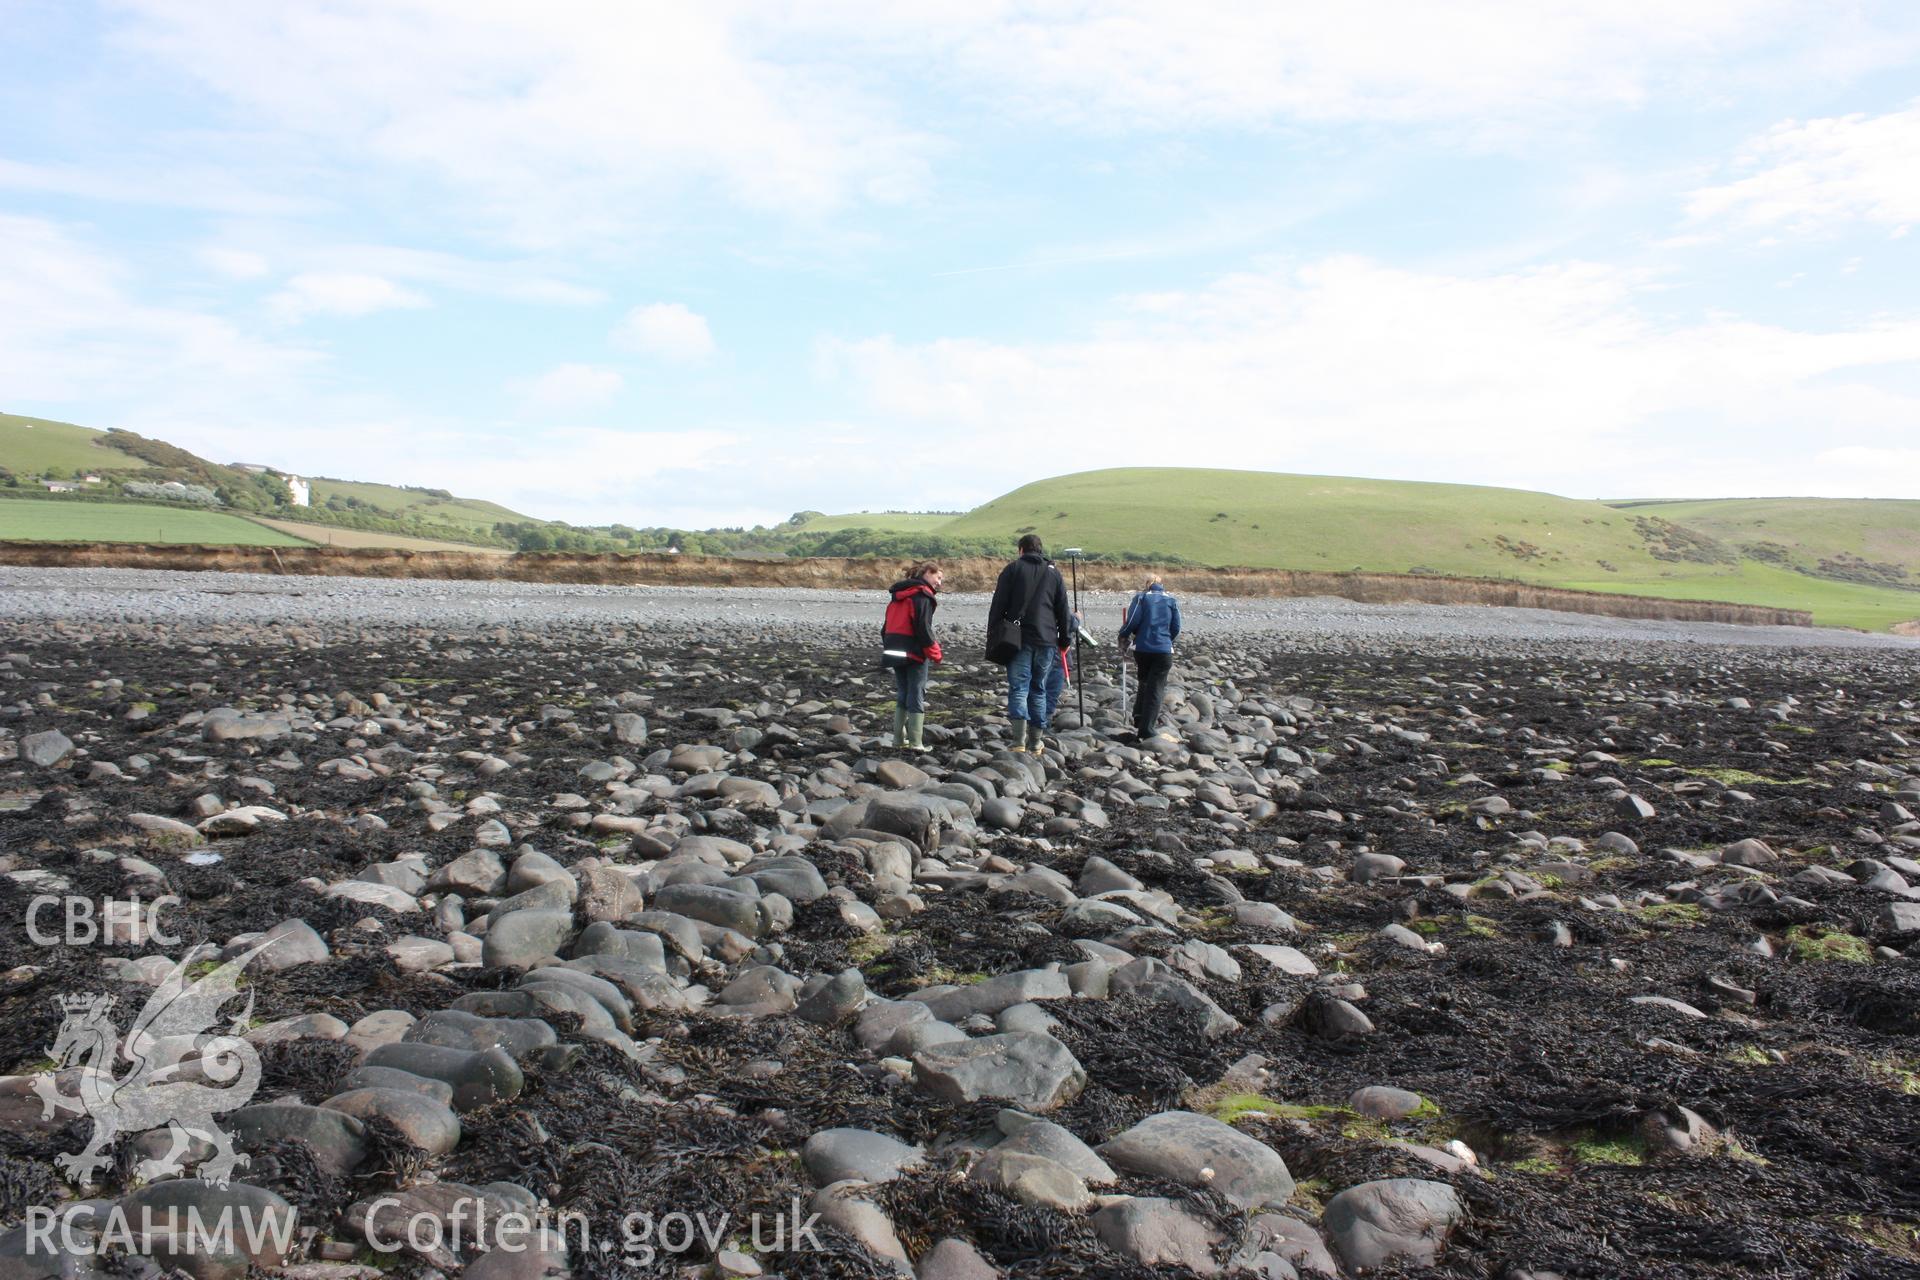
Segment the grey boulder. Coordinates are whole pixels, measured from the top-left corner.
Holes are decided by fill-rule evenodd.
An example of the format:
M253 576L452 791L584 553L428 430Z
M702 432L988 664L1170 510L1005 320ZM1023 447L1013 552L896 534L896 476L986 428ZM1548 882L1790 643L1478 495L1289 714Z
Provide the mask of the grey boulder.
M987 1098L1005 1099L1029 1111L1046 1112L1075 1099L1084 1087L1087 1074L1066 1046L1049 1036L1032 1032L1010 1032L925 1047L913 1056L916 1080L933 1095L951 1103L972 1102Z
M1411 1178L1399 1178L1364 1183L1345 1190L1327 1202L1322 1223L1334 1250L1349 1267L1367 1270L1400 1260L1428 1266L1436 1260L1450 1230L1466 1214L1456 1190L1444 1183Z
M1101 1156L1117 1168L1215 1190L1243 1209L1260 1209L1284 1204L1293 1193L1295 1182L1281 1156L1259 1141L1212 1117L1184 1111L1171 1111L1145 1119L1096 1149Z

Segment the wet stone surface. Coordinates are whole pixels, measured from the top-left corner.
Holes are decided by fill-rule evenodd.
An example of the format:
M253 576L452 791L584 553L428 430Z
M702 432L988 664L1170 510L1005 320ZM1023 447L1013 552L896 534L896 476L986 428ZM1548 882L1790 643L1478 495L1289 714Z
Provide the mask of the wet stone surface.
M292 1242L185 1258L180 1238L139 1235L128 1274L358 1280L375 1236L411 1212L451 1227L463 1202L526 1211L550 1229L517 1253L486 1228L377 1256L397 1276L1157 1276L1228 1275L1917 1276L1920 1270L1920 645L1482 610L1381 610L1335 602L1198 602L1171 680L1165 742L1126 744L1111 649L1089 654L1040 756L1013 752L995 669L973 660L976 601L941 610L955 659L933 674L923 754L889 750L891 680L871 666L872 601L830 594L563 589L276 579L0 574L0 1274L13 1274L29 1209L251 1205L294 1227ZM234 1150L153 1130L119 1136L70 1181L94 1122L42 1099L75 1096L88 1066L234 1089L218 1112ZM225 960L245 971L194 1026L145 1015L158 999L218 975ZM717 1231L634 1243L634 1221L702 1215ZM87 1019L113 1047L141 1020L133 1058L88 1049ZM200 1032L237 1037L241 1086ZM794 1209L821 1214L809 1235L769 1238ZM33 1274L89 1274L71 1257Z

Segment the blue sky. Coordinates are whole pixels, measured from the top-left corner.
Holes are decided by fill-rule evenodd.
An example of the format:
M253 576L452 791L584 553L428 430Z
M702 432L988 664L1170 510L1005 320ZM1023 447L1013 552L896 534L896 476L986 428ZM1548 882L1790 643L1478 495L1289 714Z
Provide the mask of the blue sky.
M324 475L451 488L553 519L695 526L777 521L796 509L963 508L1052 473L1115 465L1223 466L1519 486L1582 496L1920 495L1920 6L1893 0L1355 0L1347 5L830 0L754 5L490 0L0 0L0 410L143 431L211 455Z

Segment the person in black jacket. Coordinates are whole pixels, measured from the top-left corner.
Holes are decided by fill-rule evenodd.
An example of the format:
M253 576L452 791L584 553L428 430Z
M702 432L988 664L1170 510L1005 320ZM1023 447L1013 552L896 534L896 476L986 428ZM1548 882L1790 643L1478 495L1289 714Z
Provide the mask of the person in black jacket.
M882 650L895 678L896 697L893 721L893 745L903 750L924 751L923 737L926 689L931 666L943 660L942 649L933 636L932 623L943 574L936 564L924 562L908 568L904 577L890 588L890 598L883 622Z
M988 636L997 636L1002 621L1020 620L1023 647L1008 664L1008 714L1014 733L1013 751L1039 753L1048 721L1046 687L1063 638L1072 635L1071 611L1064 579L1045 559L1041 538L1030 533L1019 540L1020 557L1007 565L999 576L989 610Z

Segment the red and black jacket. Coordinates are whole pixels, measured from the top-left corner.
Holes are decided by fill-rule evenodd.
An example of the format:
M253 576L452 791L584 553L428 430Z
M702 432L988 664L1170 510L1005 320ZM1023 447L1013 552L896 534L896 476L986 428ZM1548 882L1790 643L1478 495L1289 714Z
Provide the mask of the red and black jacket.
M891 598L885 614L882 640L884 649L904 650L913 662L942 661L942 654L932 632L932 619L937 606L936 594L923 578L909 578L896 583L890 589Z

